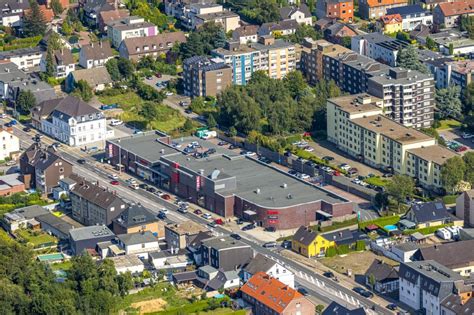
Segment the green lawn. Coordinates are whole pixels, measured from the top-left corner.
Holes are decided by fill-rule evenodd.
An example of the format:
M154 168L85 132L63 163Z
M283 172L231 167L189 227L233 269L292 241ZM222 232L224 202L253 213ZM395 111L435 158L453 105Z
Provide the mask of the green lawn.
M456 198L459 196L457 195L447 195L443 197L443 202L446 204L455 204L456 202Z
M137 293L125 296L123 300L119 303L118 309L124 309L128 308L132 304L138 302L160 298L161 298L168 302L167 307L173 308L182 306L190 303L187 300L178 296L175 287L170 285L166 283L161 283L155 286L147 288Z
M118 104L124 111L128 111L136 108L140 106L143 102L143 100L136 93L132 91L129 91L122 94L111 96L102 95L98 96L99 101L106 105L111 104Z
M65 262L51 264L52 271L53 270L61 270L65 271L69 270L72 266L72 261L68 260L69 261L63 261Z
M452 119L447 119L443 120L440 120L440 127L436 128L438 130L446 130L461 127L462 123L456 120Z
M377 176L373 177L370 177L366 179L365 180L366 183L377 186L383 187L387 185L390 181L390 180Z
M57 239L55 237L43 232L39 231L33 231L21 229L21 230L16 231L15 233L28 243L30 243L35 247L42 246L40 245L51 243L57 243Z

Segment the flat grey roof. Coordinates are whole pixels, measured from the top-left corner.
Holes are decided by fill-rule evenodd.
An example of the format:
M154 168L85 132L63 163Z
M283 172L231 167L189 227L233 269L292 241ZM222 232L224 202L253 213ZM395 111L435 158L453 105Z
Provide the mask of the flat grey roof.
M109 142L113 143L119 146L125 150L136 154L150 162L155 162L159 160L161 156L168 154L179 152L177 150L160 142L156 141L156 139L162 136L153 132L149 132L147 133L134 135L127 137L117 139L109 140Z
M70 236L72 240L77 241L90 239L106 237L109 236L113 238L114 234L110 229L105 226L97 225L94 226L90 226L78 228L73 229L69 231Z
M208 239L202 241L203 245L207 246L209 248L213 248L217 250L236 248L243 247L250 247L250 246L244 243L229 236L223 236L221 237L216 237Z

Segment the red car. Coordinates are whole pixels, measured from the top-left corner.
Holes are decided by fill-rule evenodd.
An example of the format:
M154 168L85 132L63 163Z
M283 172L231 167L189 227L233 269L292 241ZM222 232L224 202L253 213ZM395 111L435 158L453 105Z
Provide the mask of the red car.
M164 194L160 197L165 200L170 200L171 199L170 195L166 194Z
M466 146L462 146L458 148L454 151L459 152L463 152L467 150L468 148Z
M115 185L120 185L119 181L115 180L114 180L110 182L110 184Z
M194 214L199 215L203 214L202 213L202 211L198 209L197 208L194 212Z
M214 222L219 225L224 225L224 224L223 220L219 218L220 219L216 219Z
M155 75L157 78L161 78L162 76L162 74L160 73L156 73Z

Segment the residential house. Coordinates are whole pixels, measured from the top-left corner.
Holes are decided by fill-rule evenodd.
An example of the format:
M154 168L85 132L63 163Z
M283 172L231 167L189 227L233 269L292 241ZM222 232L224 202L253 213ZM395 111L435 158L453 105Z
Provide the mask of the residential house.
M402 30L409 32L415 30L418 26L422 25L431 26L433 22L433 16L431 12L426 10L427 9L422 8L420 4L411 5L387 9L387 15L394 15L399 14L403 20L402 25Z
M124 250L126 255L134 254L141 258L148 259L148 253L151 252L160 250L158 238L149 231L144 231L135 233L123 234L117 235L118 245Z
M412 242L404 242L406 243L397 244L392 246L391 248L391 252L396 255L399 259L397 259L398 261L406 263L407 262L411 262L414 255L419 249L419 247L416 243Z
M351 38L360 34L353 28L350 25L338 22L334 22L326 27L323 32L325 39L332 43L336 44L345 45L350 44Z
M314 311L314 305L299 292L276 279L262 272L258 272L243 285L240 290L241 291L243 300L252 305L254 314L282 314L286 315L295 314L312 314Z
M388 264L381 260L375 259L367 270L365 274L365 284L370 287L377 292L383 294L394 292L399 290L399 279L397 270L392 266Z
M7 27L17 28L21 26L25 10L26 12L30 7L29 1L17 0L3 0L1 4L2 8L0 11L0 25Z
M391 8L400 7L406 6L408 4L408 0L361 0L359 4L359 11L361 18L366 20L377 19L387 14L387 10Z
M15 158L18 154L20 150L20 141L18 137L14 134L12 128L3 129L5 128L0 127L0 160Z
M246 265L250 262L253 257L253 249L248 245L240 241L234 239L229 236L222 236L206 239L202 241L201 249L202 265L209 265L217 269L225 271L229 271L243 268Z
M465 1L444 2L435 7L433 11L433 22L435 29L439 30L444 29L457 28L460 22L461 16L470 16L474 14L474 8L473 6L474 2L471 0Z
M196 29L198 16L205 16L207 15L223 13L225 8L220 4L216 4L215 1L191 1L187 3L183 3L184 6L177 10L175 15L181 22L184 27L190 30Z
M263 272L285 284L292 288L295 288L294 274L288 269L274 260L263 255L259 253L243 268L242 278L244 283L246 282L253 276L259 272Z
M108 258L112 261L117 272L119 274L130 272L133 275L137 275L142 274L145 269L145 266L141 259L136 255L122 255Z
M474 274L474 240L464 240L466 241L461 241L442 244L438 244L427 247L421 247L416 253L413 258L414 260L419 261L433 260L439 263L464 277L468 277L472 274Z
M365 94L359 94L330 99L327 105L328 127L327 131L328 140L336 144L338 148L347 153L374 167L392 171L398 174L406 174L418 179L423 186L432 189L442 189L440 175L442 166L447 159L454 156L458 156L456 153L436 144L436 140L428 135L402 125L384 116L382 111L383 103L381 99Z
M215 97L232 84L232 70L230 66L225 64L224 61L218 58L211 59L205 56L193 56L183 61L183 78L184 94L191 97L202 97L211 96Z
M276 37L279 36L287 36L295 33L299 25L297 21L295 20L283 20L285 21L263 23L260 28L258 32L258 36L271 35Z
M471 313L474 309L474 305L473 290L472 286L468 286L467 290L461 292L453 293L447 296L441 303L441 314L446 315L450 315L467 314Z
M99 21L99 16L101 12L110 11L116 11L118 8L114 0L79 0L79 8L82 8L83 12L84 12L82 20L86 25L94 27L98 25Z
M13 63L21 70L28 70L35 67L39 66L40 64L43 53L42 48L38 46L36 47L26 48L22 48L13 50L5 51L0 52L0 60L4 61L8 61Z
M97 243L109 241L113 240L115 238L115 234L111 230L105 226L101 225L93 225L89 226L71 229L69 232L69 242L74 255L81 255L84 251L96 248Z
M70 192L69 197L72 203L72 217L79 222L85 225L106 225L108 226L128 207L124 200L117 196L115 192L109 191L107 188L101 187L97 183L93 183L83 178L82 181L78 182Z
M300 24L312 26L312 15L307 5L303 3L298 6L288 6L280 8L280 19L283 20L295 20Z
M213 291L217 291L221 289L229 290L239 288L241 283L238 271L234 270L226 271L218 270L211 266L207 265L200 267L197 271L197 279L201 284L204 290Z
M367 34L355 36L351 38L351 49L359 54L360 54L384 63L392 67L395 67L399 50L408 46L408 43L379 33L369 33Z
M149 22L147 22L141 17L134 16L130 16L119 20L114 20L107 24L107 33L113 47L118 48L124 39L131 38L153 36L158 34L157 26Z
M86 82L91 89L95 92L102 91L108 87L112 86L113 81L106 67L96 67L98 68L83 69L72 72L66 77L65 84L65 91L71 92L77 87L77 83L82 80Z
M175 224L169 224L165 226L165 238L167 245L167 249L174 250L185 249L193 238L201 232L208 230L197 223L189 220L187 221Z
M380 18L377 22L376 26L379 31L381 31L386 34L393 34L402 31L402 25L403 21L401 16L399 15L401 14L388 14L381 17Z
M0 176L0 196L9 196L13 194L25 191L25 185L21 180L21 175L18 173L12 173L14 174L9 174Z
M322 256L326 253L327 248L336 246L334 240L329 240L325 238L321 235L307 227L301 226L292 237L292 250L306 257L315 257Z
M54 153L53 149L49 148L42 148L39 143L33 143L30 147L26 149L20 157L20 170L26 189L34 188L44 194L48 194L51 193L53 188L58 185L60 180L71 175L72 173L72 164L63 159Z
M336 19L342 21L346 23L350 23L353 21L354 13L354 9L353 0L323 0L316 3L317 7L316 14L319 19L327 18Z
M118 49L121 57L136 61L140 59L144 56L152 56L154 59L163 54L167 54L171 50L175 44L180 44L186 42L186 38L183 32L173 32L171 33L164 33L152 36L140 37L127 38L123 40Z
M450 58L444 58L439 60L440 65L437 70L437 76L439 80L439 88L446 88L450 86L456 86L460 87L461 91L461 97L464 98L469 84L471 84L474 72L474 61L470 60L462 60L454 61Z
M30 222L34 220L39 216L44 215L50 213L46 208L36 205L31 206L23 207L15 209L12 211L5 214L2 219L2 224L5 229L10 232L14 232L19 229L23 229L28 227Z
M79 58L79 65L85 69L89 69L91 68L105 66L106 62L114 57L112 50L108 41L101 41L98 43L90 43L92 44L82 46L80 51Z
M259 35L258 37L258 32L259 26L257 25L243 25L243 26L236 28L232 33L232 40L235 41L239 41L241 45L242 44L246 44L254 42L257 42Z
M164 226L165 226L164 222L158 219L155 214L150 210L139 204L132 204L127 207L122 213L113 220L113 230L116 235L123 234L135 233L147 231L152 233L159 238L165 238Z
M107 33L107 25L113 21L116 20L120 20L126 18L130 16L130 11L126 9L113 9L115 10L101 11L99 12L98 19L98 28L101 33Z
M223 30L227 33L235 30L240 27L240 16L233 12L224 10L224 11L201 14L195 15L193 22L193 28L196 29L200 27L206 23L214 23L222 26Z
M419 204L413 204L405 215L406 219L416 224L416 228L421 228L437 226L449 223L456 222L460 223L454 216L449 213L444 203L440 201L435 201L433 202L427 202Z
M427 314L441 315L440 306L441 302L454 291L456 287L463 284L463 278L458 274L452 271L448 268L432 260L418 262L402 263L399 270L399 301L407 305L410 305L412 309L417 310L424 309Z
M101 111L73 96L70 95L65 97L43 102L32 109L32 125L36 128L56 139L70 146L82 146L105 140L107 134L106 119Z
M52 213L48 213L43 215L37 216L36 219L40 224L43 231L56 237L62 240L69 240L69 232L73 229L82 227L82 225L71 219L67 216L58 217Z
M433 12L434 8L441 3L447 2L444 0L421 0L420 3L424 9L428 10L432 12Z
M148 257L148 261L154 268L158 270L165 269L177 270L185 269L188 265L193 265L193 261L185 254L185 251L180 251L175 255L171 254L167 249L162 251L149 252Z
M471 189L460 194L456 199L456 216L464 221L464 225L467 227L474 227L474 189Z
M53 74L54 78L64 78L71 72L75 71L75 64L74 59L70 50L68 49L61 49L52 52ZM47 68L47 62L48 56L47 58L48 53L44 53L40 62L40 68L41 72L46 72Z
M321 314L324 315L363 315L370 314L362 307L361 307L354 309L349 309L342 305L337 302L333 301L327 306Z

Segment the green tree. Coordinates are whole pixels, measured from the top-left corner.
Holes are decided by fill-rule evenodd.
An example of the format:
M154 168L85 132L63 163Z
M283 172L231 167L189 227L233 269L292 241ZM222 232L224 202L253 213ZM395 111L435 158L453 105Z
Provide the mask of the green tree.
M157 104L153 102L145 102L142 106L140 113L143 117L149 121L151 121L155 119L158 115L158 111Z
M470 83L465 90L464 101L464 106L463 111L464 113L468 113L474 111L474 83Z
M114 58L112 59L111 59L106 62L106 66L107 70L113 81L119 81L121 80L121 76L120 71L118 65L118 60Z
M52 0L51 3L51 7L55 16L57 16L61 15L64 10L64 7L63 9L62 5L59 0Z
M468 182L473 186L474 186L474 152L466 152L462 158L464 162L465 166L465 171L464 180Z
M45 73L47 77L53 77L54 75L54 67L52 51L49 49L48 48L46 55L46 69Z
M308 86L301 72L299 71L292 71L287 74L283 81L285 85L289 90L292 97L294 98L298 98L302 96L304 92L308 87Z
M212 129L213 128L217 127L217 123L215 119L213 114L210 114L207 119L207 123L208 127Z
M426 47L430 50L436 51L438 48L436 43L433 39L428 36L427 38L426 36Z
M325 306L321 304L319 304L315 306L315 313L318 314L322 314L325 308Z
M332 246L332 247L327 248L325 254L326 257L333 257L337 255L336 247Z
M415 186L412 178L408 176L404 175L395 175L390 182L386 185L386 190L389 195L397 201L398 207L399 212L400 210L400 204L413 194Z
M68 36L72 34L73 33L73 29L68 19L65 19L61 27L61 30L64 35Z
M48 39L47 44L48 50L55 51L64 48L64 46L61 40L61 36L56 32L52 31Z
M232 125L229 129L229 133L231 137L236 137L237 135L237 131L235 127L233 126Z
M445 140L441 137L436 129L432 127L433 128L423 128L419 130L429 135L436 139L439 145L446 146L446 144Z
M449 159L445 162L441 171L441 181L445 190L450 193L455 193L455 188L458 183L464 179L464 175L466 170L466 166L462 158L456 156Z
M192 131L190 130L194 129L194 127L193 123L191 119L187 118L183 126L183 129L186 131Z
M450 56L454 55L454 47L452 43L450 43L448 47L449 51L449 55L452 55Z
M19 93L17 101L17 105L21 111L25 114L29 114L32 107L33 108L36 104L36 99L33 93L29 90L23 90Z
M85 80L79 80L76 84L73 93L76 96L80 98L84 101L87 102L91 100L93 96L93 92L92 89Z
M376 279L374 274L371 273L368 278L369 283L371 286L371 290L374 291L376 283Z
M405 48L403 48L399 50L397 58L397 66L408 69L415 70L416 70L422 73L429 73L429 71L427 67L419 60L418 55L416 49L413 45L409 45Z
M349 36L344 36L341 41L341 45L345 47L350 49L351 47L351 37Z
M44 35L47 26L46 25L45 17L38 4L35 0L30 0L30 9L28 13L24 15L23 20L23 29L25 36L30 37Z
M322 39L323 35L320 31L316 31L316 29L309 25L299 25L296 29L295 33L290 35L289 38L293 43L302 43L304 39L308 37L314 40Z
M462 116L462 105L460 97L461 93L461 87L452 85L447 88L443 89L437 89L435 96L436 105L439 112L438 113L442 119L443 118L451 117L459 120Z
M135 70L135 68L132 62L128 59L121 57L120 57L117 62L118 68L122 76L128 79L129 78L132 76Z
M375 206L382 210L385 210L387 206L388 208L389 202L388 194L383 192L379 192L375 195L374 200L374 202Z

